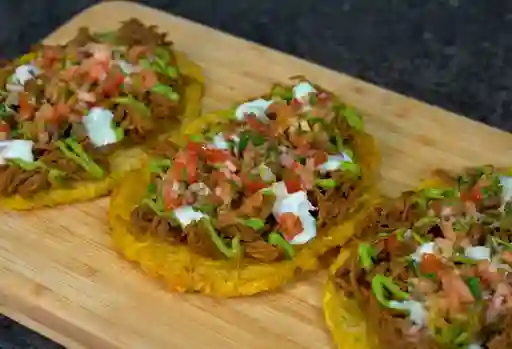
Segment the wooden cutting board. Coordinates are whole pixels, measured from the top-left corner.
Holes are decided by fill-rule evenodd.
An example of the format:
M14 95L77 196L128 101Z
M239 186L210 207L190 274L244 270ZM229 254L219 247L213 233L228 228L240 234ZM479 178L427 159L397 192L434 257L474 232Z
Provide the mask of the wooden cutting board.
M159 283L149 279L111 251L106 222L107 198L90 203L31 213L2 213L0 231L0 311L26 325L71 348L108 349L240 349L333 348L324 326L321 305L323 275L291 285L283 291L244 299L219 300L196 295L168 294ZM265 92L273 82L284 81L292 75L305 74L310 79L332 90L365 113L369 131L375 135L383 153L382 188L389 194L412 186L431 169L441 166L450 169L487 163L503 166L512 163L512 135L500 131L338 73L165 13L129 2L104 2L81 13L50 36L46 42L63 42L73 37L80 25L100 30L115 29L120 21L136 16L144 22L168 30L178 49L186 52L205 69L208 80L204 109L208 111L228 106L236 101Z

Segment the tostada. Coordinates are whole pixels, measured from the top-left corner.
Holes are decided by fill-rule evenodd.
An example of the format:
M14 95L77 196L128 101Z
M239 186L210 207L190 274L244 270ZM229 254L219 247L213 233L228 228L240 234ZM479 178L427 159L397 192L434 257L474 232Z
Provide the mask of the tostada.
M149 142L160 134L178 128L182 120L199 115L203 81L201 69L182 54L174 50L170 41L153 26L146 26L132 18L114 32L92 32L82 27L75 38L63 45L39 45L22 58L8 62L0 67L0 204L11 209L29 209L91 199L108 193L116 180L125 172L141 165L144 157L141 146Z
M378 157L372 137L363 131L361 118L355 110L343 104L330 92L301 78L290 85L275 85L268 95L239 104L235 108L203 116L186 126L179 138L175 137L155 148L155 156L143 170L133 172L114 190L110 205L109 220L115 245L127 259L138 262L147 273L164 279L172 290L193 291L220 296L248 295L275 288L287 282L300 270L311 270L319 266L319 257L344 242L353 231L351 221L363 202L362 197L369 196L377 171Z
M487 166L468 170L456 176L440 172L435 180L426 182L419 190L404 193L398 198L381 201L363 221L358 241L341 253L337 261L332 267L332 273L325 292L324 306L327 323L339 348L364 349L376 348L459 349L512 349L512 178L509 173Z

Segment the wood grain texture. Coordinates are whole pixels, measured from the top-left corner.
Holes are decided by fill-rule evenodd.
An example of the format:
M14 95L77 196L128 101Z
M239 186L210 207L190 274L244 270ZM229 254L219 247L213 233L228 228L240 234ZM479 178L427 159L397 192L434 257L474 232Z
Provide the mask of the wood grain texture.
M179 295L166 293L160 284L144 276L130 264L119 259L111 249L106 224L107 198L90 203L28 213L2 213L2 225L0 229L0 311L37 330L71 348L108 349L187 349L194 348L251 349L332 348L330 338L324 326L321 309L322 273L308 280L291 285L282 292L241 299L221 300L195 295ZM382 189L391 194L413 186L433 168L459 169L465 166L492 163L501 166L512 163L512 136L508 134L318 66L158 11L131 3L111 1L100 4L80 14L50 36L48 42L63 42L72 37L80 26L89 26L95 29L115 29L121 21L134 16L168 31L178 48L204 67L208 78L205 111L226 107L239 100L266 92L271 83L304 73L308 78L340 95L346 102L358 107L365 115L369 131L375 135L383 154Z

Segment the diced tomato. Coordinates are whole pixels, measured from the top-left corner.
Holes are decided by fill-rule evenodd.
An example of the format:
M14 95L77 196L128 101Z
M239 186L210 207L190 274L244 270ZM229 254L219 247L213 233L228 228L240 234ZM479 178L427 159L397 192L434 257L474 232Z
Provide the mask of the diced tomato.
M19 113L20 117L24 120L31 119L35 111L35 106L30 101L30 95L25 92L21 92L19 96Z
M315 167L324 164L328 159L328 154L325 152L321 151L317 151L313 156L314 162Z
M278 216L277 219L281 232L288 241L292 240L296 236L300 234L303 230L302 222L300 221L299 217L289 211Z
M58 121L62 120L67 119L69 115L71 112L71 108L68 104L60 102L56 104L53 108L53 114L50 119L49 121Z
M442 262L436 255L428 253L424 254L423 253L422 259L420 265L420 269L421 273L426 274L430 274L439 272L442 268Z
M399 243L397 236L394 234L392 234L385 239L384 242L385 247L388 252L392 252L398 247Z
M284 181L288 193L291 194L302 190L302 187L300 179L296 178L298 179L289 179Z
M182 205L182 201L178 193L174 190L172 181L166 181L163 186L162 191L163 189L163 198L164 206L166 210L171 210L178 207Z
M8 124L4 122L0 122L0 140L5 140L9 138L10 132L10 128Z
M109 73L109 75L103 84L102 89L103 93L108 96L114 96L120 92L121 86L123 84L124 80L124 75L118 70L114 70Z
M484 194L483 192L485 187L480 184L477 184L471 189L470 194L471 200L469 201L479 201L483 199Z
M267 183L260 178L258 177L252 177L247 174L248 173L243 172L239 174L244 188L244 191L250 195L260 190L268 187L268 183Z
M260 120L255 116L250 114L246 115L246 121L248 125L249 125L251 129L261 134L265 134L265 135L269 134L270 129L268 124L265 123Z
M71 112L71 108L70 105L62 102L58 103L57 103L54 108L56 114L65 116Z
M231 156L227 150L219 149L208 148L204 148L202 151L208 163L214 164L218 163L222 163L228 161L231 157Z
M101 64L94 64L89 68L88 73L89 79L92 81L98 81L102 79L102 77L104 77L106 73L105 67Z
M197 155L193 153L189 152L180 152L175 156L174 163L172 168L173 178L176 180L181 181L185 180L189 183L194 183L197 179Z
M243 182L244 188L249 194L252 194L258 191L267 187L269 185L262 180L251 180L253 181L248 180Z
M190 156L188 161L186 165L186 171L189 183L195 183L197 180L197 157L195 156Z
M484 198L484 191L486 187L483 183L477 183L477 184L467 191L461 193L461 199L464 201L478 202Z
M203 143L191 141L189 141L186 146L187 151L193 153L198 154L202 152L205 147L205 144Z
M4 122L0 122L0 132L9 132L10 130L10 128L8 124Z
M302 108L302 104L298 99L294 98L291 101L290 105L294 110L298 110Z

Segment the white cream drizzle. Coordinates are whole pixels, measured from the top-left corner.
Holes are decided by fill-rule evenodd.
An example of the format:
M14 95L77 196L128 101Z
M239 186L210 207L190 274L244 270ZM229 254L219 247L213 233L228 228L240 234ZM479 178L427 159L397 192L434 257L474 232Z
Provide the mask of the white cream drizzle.
M28 162L34 162L33 148L34 142L29 140L16 140L10 140L0 141L0 164L5 164L7 159L19 159Z
M228 150L230 147L229 148L229 143L227 142L223 133L218 133L213 137L212 142L209 146L210 146L216 149Z
M427 311L421 302L413 300L407 300L403 301L390 301L388 305L392 308L400 310L405 310L409 312L409 320L416 326L421 327L425 326L427 319L428 315Z
M294 86L293 89L293 93L294 99L298 100L302 105L302 111L307 111L311 109L310 96L310 94L315 93L317 93L317 91L312 85L307 82L300 82L300 83Z
M113 121L114 115L110 110L99 107L94 107L83 117L82 121L86 129L87 134L93 144L98 147L118 142L117 136L113 127Z
M242 104L237 107L235 111L235 116L237 120L245 120L246 114L254 114L258 119L263 120L268 120L265 114L266 110L274 101L262 99L258 99L256 100L250 101Z
M512 200L512 177L510 176L500 176L500 182L502 189L501 203L502 202L501 210L503 210L506 203Z
M191 206L185 205L186 206L181 206L173 210L173 213L176 218L180 223L183 228L187 227L188 225L201 219L208 216L203 213L202 212L195 209Z
M310 211L315 210L315 208L308 199L307 195L304 191L300 191L290 194L287 191L285 183L281 181L273 184L271 188L276 197L272 212L276 220L282 213L294 213L300 220L303 227L303 231L294 237L290 242L292 244L304 244L315 238L317 234L316 227L316 219L311 215Z
M465 249L465 256L468 258L475 260L491 260L491 250L489 247L483 246L470 246Z
M411 255L411 257L414 261L418 263L422 261L422 258L424 254L434 254L436 245L434 242L428 242L419 246L415 252Z
M16 84L22 85L23 86L26 82L27 81L32 79L40 73L39 69L35 66L31 64L26 64L24 65L18 66L15 70L13 77L13 82Z
M325 172L338 170L344 162L348 162L352 163L353 159L343 152L342 154L338 155L329 155L327 161L324 163L319 165L317 168L320 172Z

